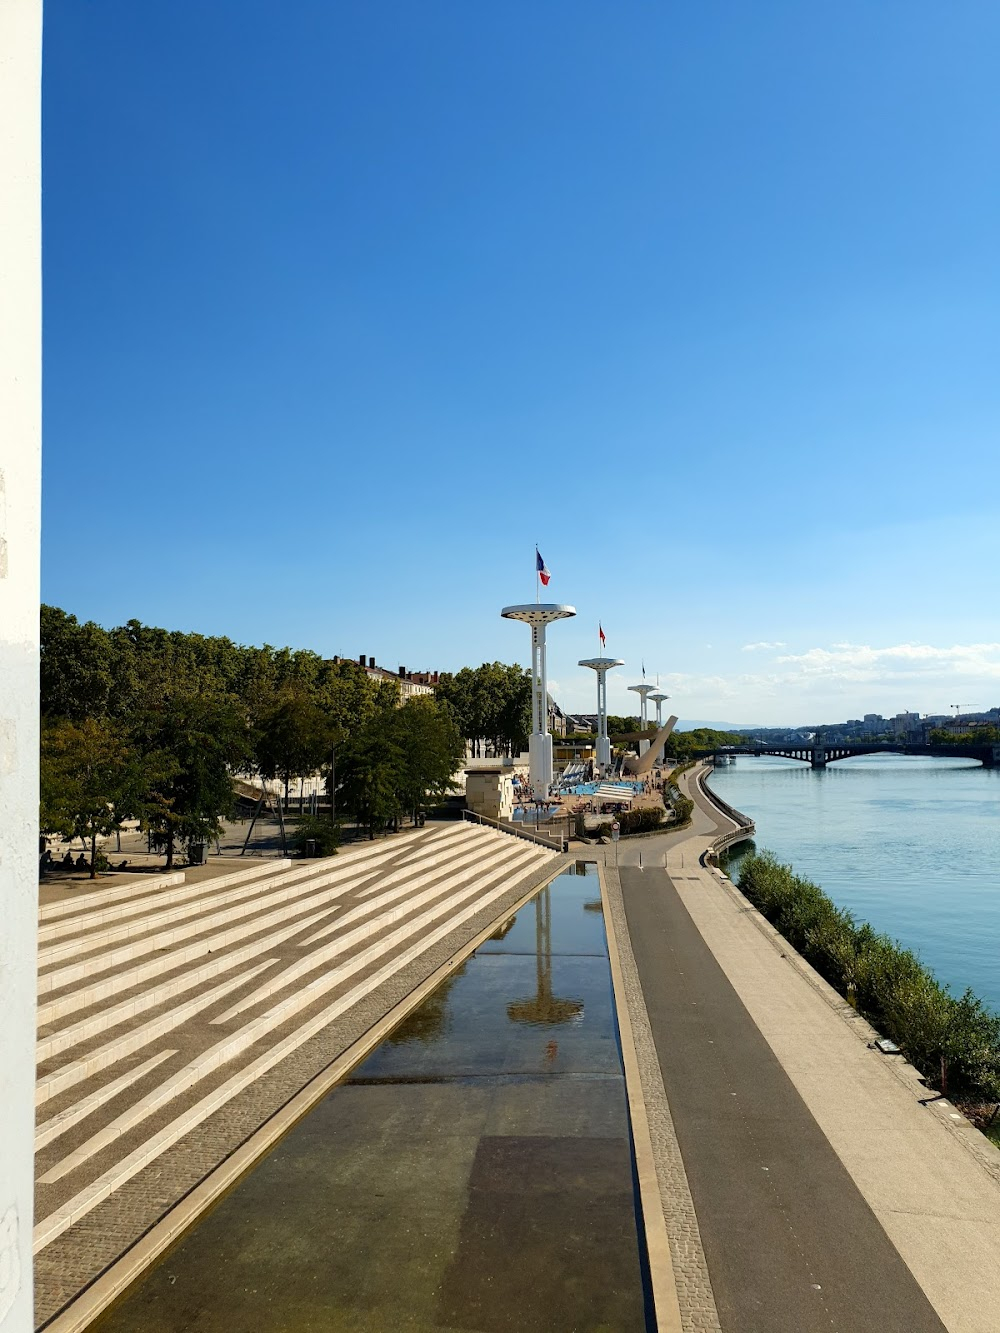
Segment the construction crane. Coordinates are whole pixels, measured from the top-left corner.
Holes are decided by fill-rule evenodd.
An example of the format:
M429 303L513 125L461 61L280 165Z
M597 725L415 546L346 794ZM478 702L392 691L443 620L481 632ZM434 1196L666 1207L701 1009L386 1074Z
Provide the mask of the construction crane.
M949 706L956 711L956 721L960 713L963 708L968 709L974 709L973 705L953 704Z

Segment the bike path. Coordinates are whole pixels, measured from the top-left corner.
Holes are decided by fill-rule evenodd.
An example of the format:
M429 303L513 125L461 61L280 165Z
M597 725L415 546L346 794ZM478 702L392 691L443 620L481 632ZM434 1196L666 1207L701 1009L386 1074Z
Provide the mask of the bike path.
M662 1077L690 1187L723 1333L941 1333L944 1326L799 1094L700 933L666 871L621 866L621 885L631 940Z

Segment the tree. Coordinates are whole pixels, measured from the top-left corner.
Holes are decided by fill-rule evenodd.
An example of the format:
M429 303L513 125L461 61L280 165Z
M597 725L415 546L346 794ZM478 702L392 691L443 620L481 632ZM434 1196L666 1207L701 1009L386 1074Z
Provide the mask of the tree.
M257 767L264 778L283 778L287 803L290 778L316 772L329 757L334 728L329 715L318 702L299 687L286 687L275 699L260 720L254 746Z
M388 719L388 736L399 752L400 762L398 794L401 807L415 814L425 807L429 799L441 800L450 789L454 776L462 763L465 749L459 731L447 709L429 697L425 696L412 699Z
M399 791L403 784L404 758L400 748L386 735L377 720L368 724L343 747L338 764L338 777L344 803L355 814L358 824L367 829L370 838L397 818L400 811Z
M143 801L146 772L139 755L110 723L86 718L80 722L61 721L44 726L42 733L40 779L40 826L43 832L83 838L90 845L90 877L97 877L97 839L120 829L124 820L137 812Z
M530 728L530 676L521 666L492 662L473 668L466 667L455 673L442 673L435 689L435 699L447 704L462 737L471 742L475 751L481 742L490 742L497 753L519 753L526 747Z
M66 718L76 722L106 715L113 679L112 653L106 632L91 621L81 625L76 617L44 604L41 608L40 647L40 702L42 716L46 718Z
M232 772L250 759L250 738L245 714L229 697L180 696L164 701L160 708L144 716L140 727L144 751L150 755L169 755L173 762L171 769L163 769L145 797L141 813L141 826L151 834L154 844L165 852L167 869L172 867L176 846L215 838L222 832L221 819L232 812L234 802Z

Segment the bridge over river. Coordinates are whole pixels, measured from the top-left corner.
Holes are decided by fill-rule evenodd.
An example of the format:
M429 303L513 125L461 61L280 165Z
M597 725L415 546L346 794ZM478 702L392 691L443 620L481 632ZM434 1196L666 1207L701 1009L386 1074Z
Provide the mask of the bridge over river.
M725 747L697 752L697 757L734 756L738 755L759 756L764 755L790 758L810 763L813 768L824 768L831 762L869 754L891 754L929 756L937 758L964 758L977 760L985 767L1000 766L1000 743L974 743L950 745L887 742L869 743L836 743L819 741L794 744L771 744L759 743L745 746Z

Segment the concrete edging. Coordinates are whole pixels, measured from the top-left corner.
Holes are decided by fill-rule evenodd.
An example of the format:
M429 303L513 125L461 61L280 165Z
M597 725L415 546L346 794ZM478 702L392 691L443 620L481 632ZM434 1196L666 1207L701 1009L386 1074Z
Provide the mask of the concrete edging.
M651 1286L658 1330L662 1333L682 1333L683 1327L668 1233L662 1203L655 1156L641 1080L639 1058L634 1038L616 931L607 888L605 866L597 862L622 1056L638 1184L643 1217Z
M493 934L499 924L521 909L566 868L566 858L561 856L547 874L504 910L393 1007L363 1035L299 1091L171 1209L126 1252L44 1326L45 1333L81 1333L120 1296L212 1206L240 1180L324 1096L375 1048L378 1044Z

